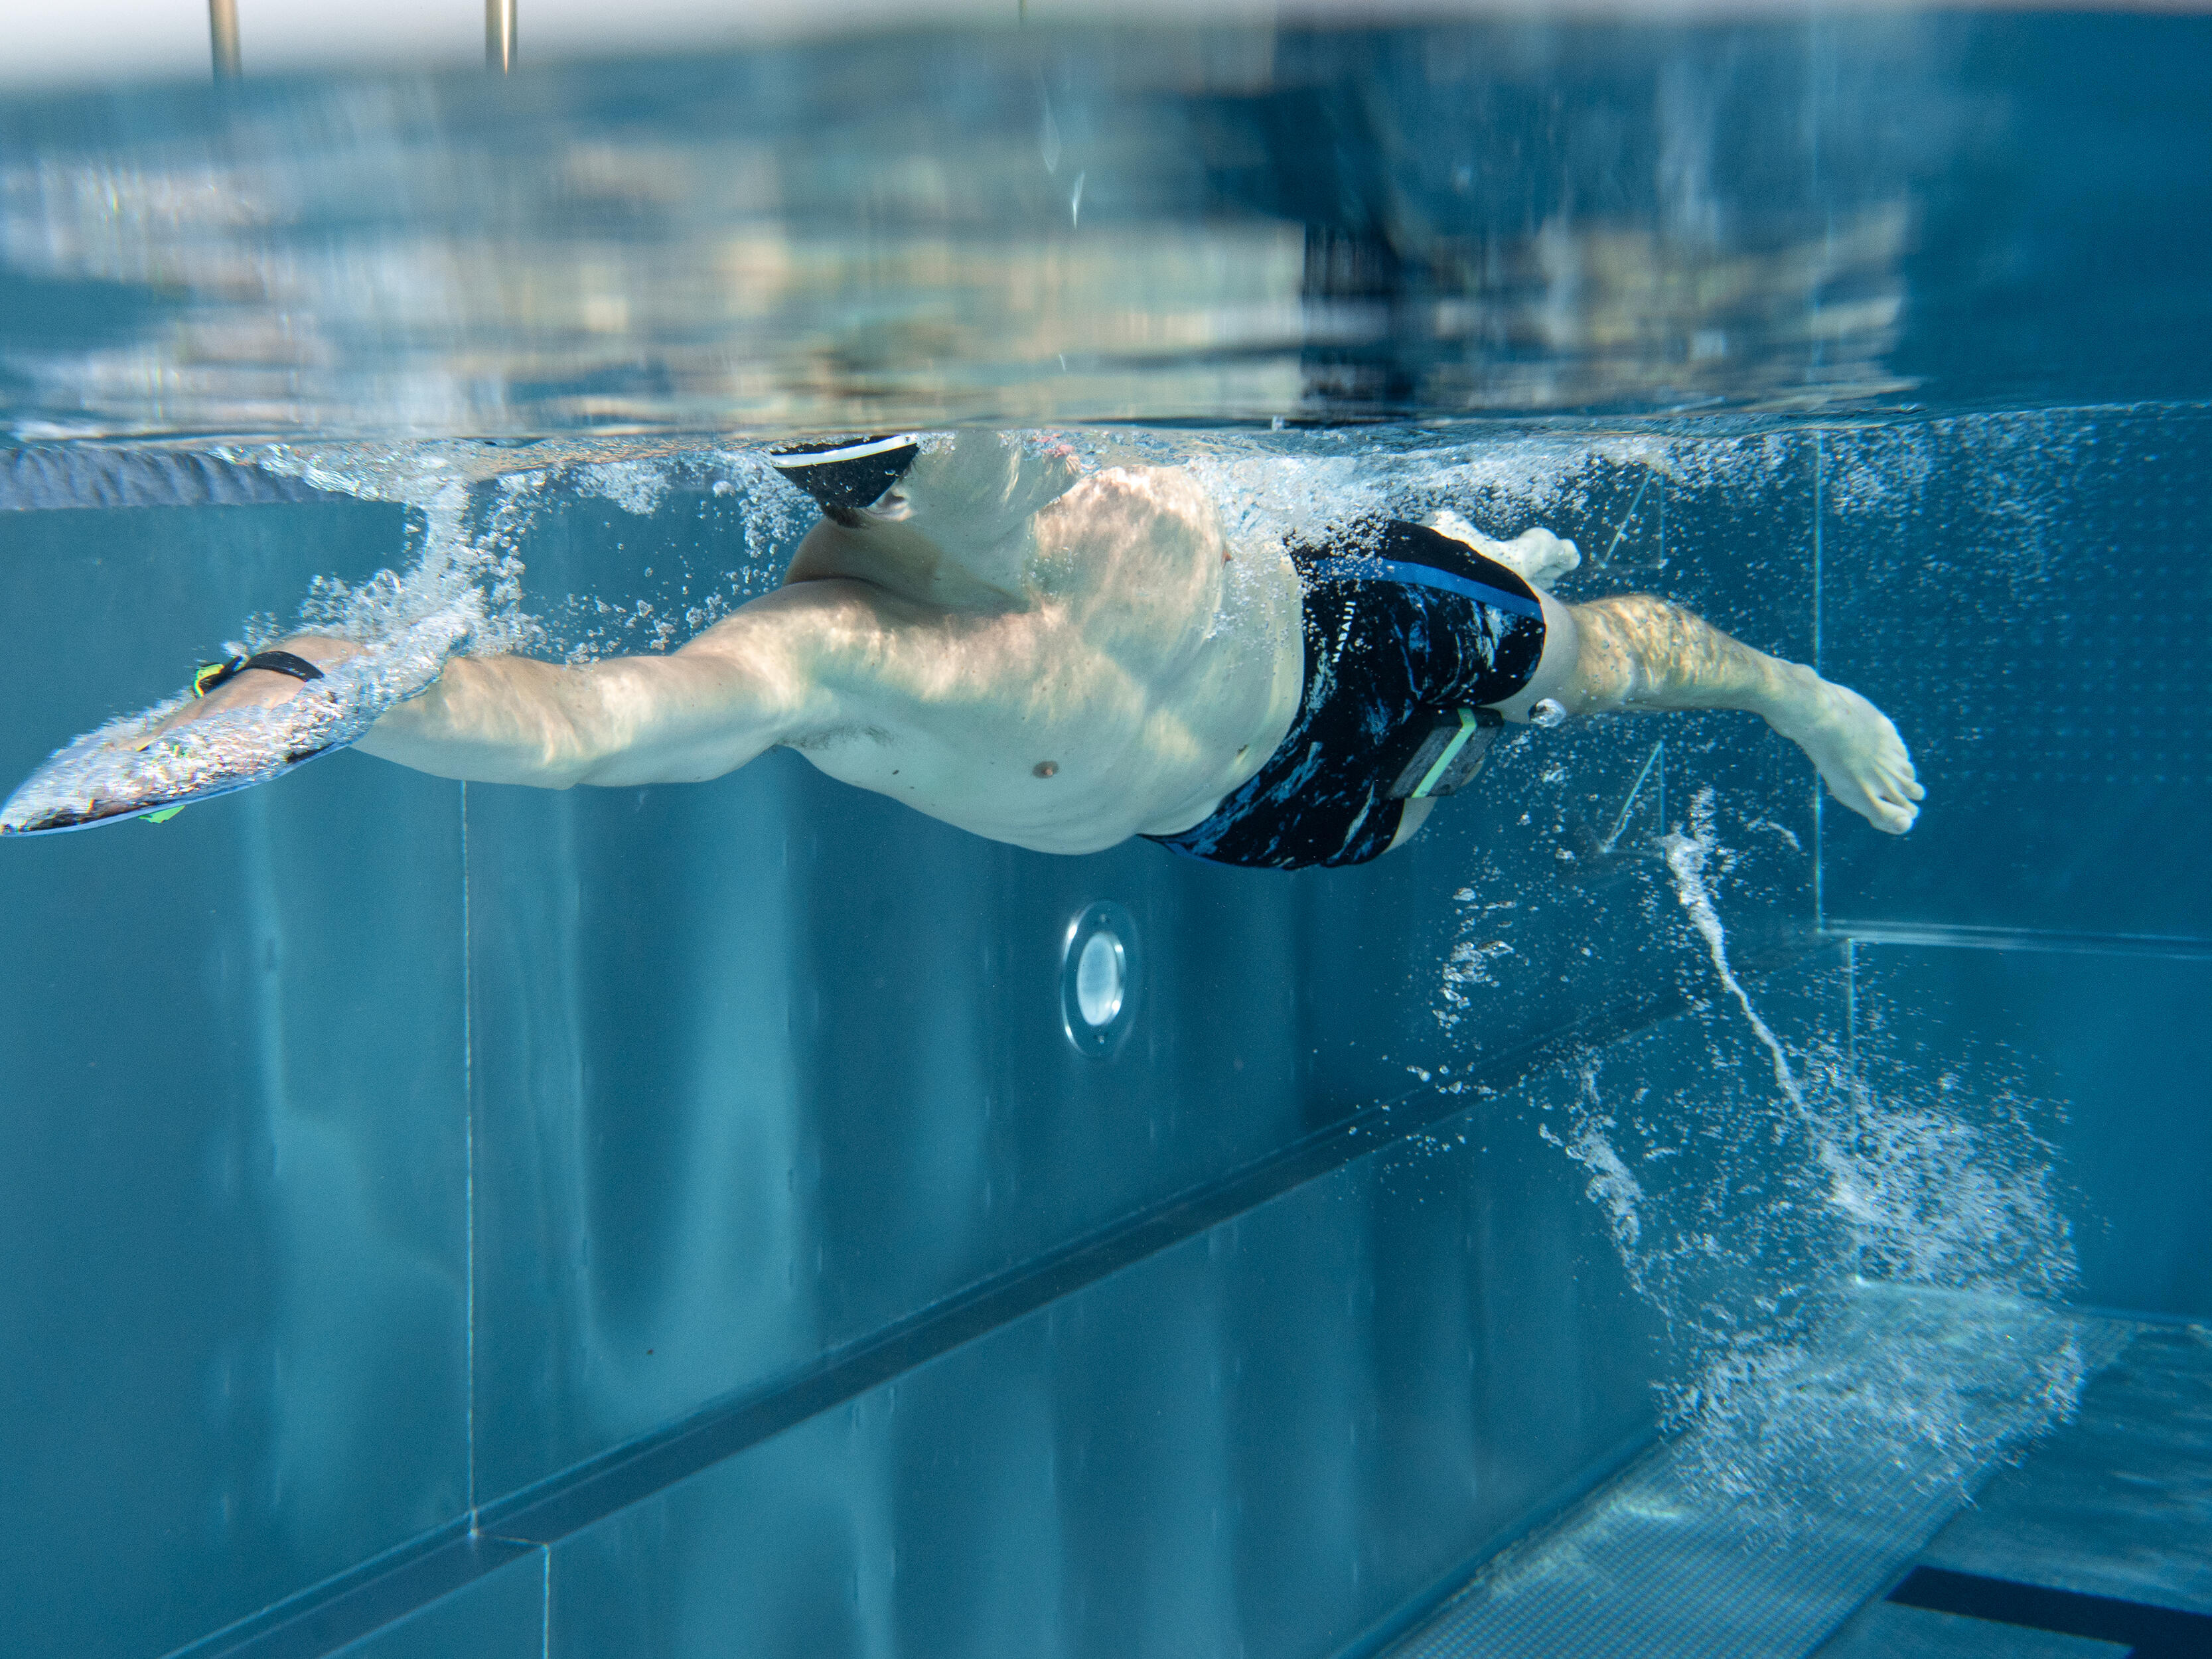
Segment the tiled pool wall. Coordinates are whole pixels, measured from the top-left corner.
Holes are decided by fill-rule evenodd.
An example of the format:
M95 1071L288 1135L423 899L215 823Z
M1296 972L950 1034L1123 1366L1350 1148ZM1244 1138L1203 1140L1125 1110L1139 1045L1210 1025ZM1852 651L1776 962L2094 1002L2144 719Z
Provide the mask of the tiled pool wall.
M1336 1653L1362 1642L1648 1437L1670 1351L1623 1271L1583 1170L1538 1133L1575 1065L1627 1066L1662 1098L1747 1058L1650 842L1710 785L1723 851L1716 898L1747 983L1790 1042L1879 1044L1893 1062L2069 1104L2057 1137L2090 1304L2212 1316L2203 1021L2212 902L2188 829L2207 796L2207 425L2196 411L2142 408L1675 441L1666 466L1597 468L1560 530L1592 554L1572 592L1645 586L1865 691L1899 719L1932 791L1920 828L1896 842L1828 808L1794 752L1746 715L1608 720L1514 740L1409 851L1365 869L1290 877L1206 867L1141 845L1071 860L989 844L826 781L786 752L706 786L555 793L454 785L349 754L173 820L0 848L0 1040L8 1060L0 1484L20 1524L0 1562L0 1609L18 1655L153 1656L210 1637L207 1651L560 1652ZM287 611L316 573L361 575L403 557L409 521L397 507L309 499L251 505L0 512L6 769L173 686L251 611ZM653 592L727 568L742 502L677 488L642 518L598 497L549 506L523 544L532 605ZM1128 908L1143 950L1130 1039L1107 1060L1077 1053L1060 1029L1060 954L1070 921L1102 897Z

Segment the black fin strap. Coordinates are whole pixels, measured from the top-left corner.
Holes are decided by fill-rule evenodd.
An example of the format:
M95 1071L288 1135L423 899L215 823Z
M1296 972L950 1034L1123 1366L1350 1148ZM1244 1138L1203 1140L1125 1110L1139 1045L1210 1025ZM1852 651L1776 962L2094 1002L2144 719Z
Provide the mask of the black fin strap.
M291 653L276 650L258 653L246 659L240 665L240 670L259 669L280 672L304 682L310 682L324 678L324 672L313 662Z
M246 658L234 656L221 661L201 664L192 678L191 688L194 697L204 696L247 669L260 669L285 674L306 683L324 678L323 672L316 665L292 653L271 650Z

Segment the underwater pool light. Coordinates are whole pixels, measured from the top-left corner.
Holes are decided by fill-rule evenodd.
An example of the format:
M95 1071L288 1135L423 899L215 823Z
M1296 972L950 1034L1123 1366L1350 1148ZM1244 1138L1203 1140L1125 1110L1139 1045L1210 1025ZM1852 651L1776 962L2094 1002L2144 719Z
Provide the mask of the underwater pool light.
M1063 1025L1069 1040L1081 1054L1102 1058L1116 1049L1133 1021L1136 1004L1139 958L1133 919L1125 908L1111 901L1098 901L1087 907L1070 926L1064 944L1061 989Z
M1075 994L1079 1013L1086 1024L1094 1029L1112 1024L1123 1004L1126 952L1119 939L1110 932L1103 930L1092 933L1085 944L1077 961Z

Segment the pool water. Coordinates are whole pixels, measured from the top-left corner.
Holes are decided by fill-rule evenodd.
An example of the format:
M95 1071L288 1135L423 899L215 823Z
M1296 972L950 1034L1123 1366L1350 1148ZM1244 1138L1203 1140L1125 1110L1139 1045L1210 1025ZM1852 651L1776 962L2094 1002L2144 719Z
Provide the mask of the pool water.
M470 73L349 70L203 84L16 85L0 97L0 771L10 784L75 735L175 693L197 662L305 617L572 660L665 649L775 585L814 510L763 459L794 434L984 425L1071 444L1088 465L1181 465L1244 531L1281 532L1358 510L1571 536L1583 556L1562 598L1648 589L1867 694L1897 719L1931 795L1901 841L1824 803L1798 752L1743 714L1606 718L1515 731L1408 848L1369 866L1287 874L1200 865L1141 843L1063 859L982 841L828 780L781 750L709 784L550 793L443 781L346 752L173 818L0 846L0 1257L5 1645L27 1655L1233 1655L1990 1651L2009 1625L1893 1596L1940 1572L2204 1617L2203 1322L2212 1321L2211 891L2191 830L2210 796L2212 29L2202 17L1880 12L1778 19L945 28Z

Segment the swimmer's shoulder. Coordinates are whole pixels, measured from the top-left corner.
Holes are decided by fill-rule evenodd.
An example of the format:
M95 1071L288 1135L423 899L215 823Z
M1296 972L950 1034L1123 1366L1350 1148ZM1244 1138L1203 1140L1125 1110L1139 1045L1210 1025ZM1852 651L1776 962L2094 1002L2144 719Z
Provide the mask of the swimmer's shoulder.
M1182 606L1212 590L1228 545L1221 518L1212 501L1176 468L1115 467L1088 473L1037 516L1036 552L1038 585L1044 592L1070 599L1093 594L1132 599L1151 592Z

